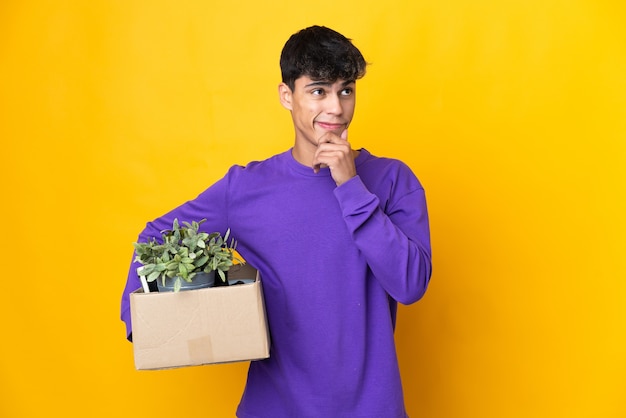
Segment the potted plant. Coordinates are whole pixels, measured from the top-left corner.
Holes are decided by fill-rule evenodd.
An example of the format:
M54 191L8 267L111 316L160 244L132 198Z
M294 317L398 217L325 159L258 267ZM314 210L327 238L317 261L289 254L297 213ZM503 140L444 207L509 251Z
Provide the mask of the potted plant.
M162 243L153 238L145 242L134 242L136 256L135 260L143 265L136 270L142 281L152 282L158 279L157 284L159 291L170 291L189 290L216 285L215 271L219 276L223 285L228 285L225 272L233 265L233 259L242 262L234 256L236 242L233 238L228 244L230 230L226 231L223 238L219 232L208 233L199 231L199 227L206 219L196 222L183 222L183 227L179 224L178 219L174 219L172 229L161 231Z

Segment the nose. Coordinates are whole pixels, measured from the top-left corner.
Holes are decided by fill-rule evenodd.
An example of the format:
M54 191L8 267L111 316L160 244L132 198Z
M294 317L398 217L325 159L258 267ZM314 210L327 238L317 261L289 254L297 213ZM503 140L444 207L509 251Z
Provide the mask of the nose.
M337 115L341 115L343 112L343 104L340 97L339 96L334 94L329 94L328 97L327 102L326 111L328 114Z

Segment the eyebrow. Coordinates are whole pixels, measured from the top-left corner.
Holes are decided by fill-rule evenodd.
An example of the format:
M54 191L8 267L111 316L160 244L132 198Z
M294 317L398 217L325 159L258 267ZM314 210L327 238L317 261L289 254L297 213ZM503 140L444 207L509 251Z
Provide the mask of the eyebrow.
M317 86L330 86L335 83L333 82L322 80L318 80L320 81L314 81L304 86L305 88ZM347 80L342 83L342 87L345 87L351 84L355 83L355 80Z

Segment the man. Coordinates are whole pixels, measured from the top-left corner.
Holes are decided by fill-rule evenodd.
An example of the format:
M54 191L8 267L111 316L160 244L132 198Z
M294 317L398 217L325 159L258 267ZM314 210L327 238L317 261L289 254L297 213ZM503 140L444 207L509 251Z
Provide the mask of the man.
M261 272L272 345L269 359L251 362L246 386L236 415L241 418L331 418L335 417L382 418L405 418L406 414L393 334L398 301L407 305L416 301L426 292L431 272L431 255L428 220L423 187L407 166L397 160L374 157L365 149L353 150L347 140L347 131L355 109L356 81L365 74L366 63L358 49L344 36L328 28L316 26L295 33L285 44L280 61L283 81L278 87L281 104L291 112L295 133L295 142L292 149L263 161L232 167L224 177L197 197L150 223L140 235L139 240L160 236L159 231L170 226L174 218L190 221L206 218L203 229L209 232L230 229L242 257ZM133 263L122 301L122 317L131 333L128 293L140 286Z

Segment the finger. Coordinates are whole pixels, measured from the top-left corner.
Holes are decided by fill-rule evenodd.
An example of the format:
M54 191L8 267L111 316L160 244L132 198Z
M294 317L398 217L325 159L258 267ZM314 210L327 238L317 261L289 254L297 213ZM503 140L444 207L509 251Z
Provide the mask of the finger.
M318 146L325 143L338 144L342 144L346 142L347 142L347 130L345 130L339 135L331 132L327 132L318 138Z
M318 147L323 144L328 143L332 143L333 141L334 134L330 133L327 132L318 138Z

